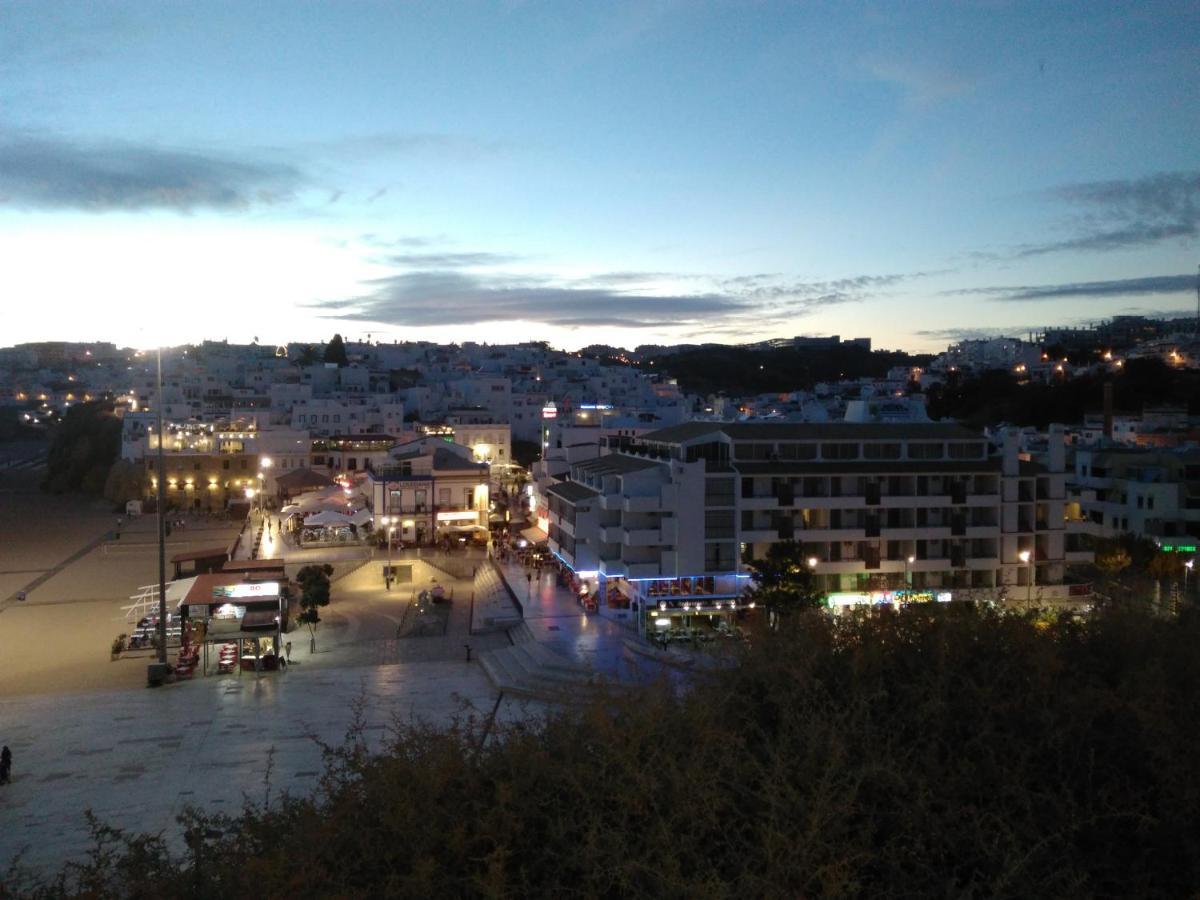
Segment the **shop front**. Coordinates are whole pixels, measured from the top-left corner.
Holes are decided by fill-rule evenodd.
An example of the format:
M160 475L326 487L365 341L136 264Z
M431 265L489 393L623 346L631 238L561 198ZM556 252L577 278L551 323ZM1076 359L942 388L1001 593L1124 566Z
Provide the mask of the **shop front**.
M239 574L198 576L183 602L185 613L185 637L180 653L180 665L200 670L202 675L249 671L254 672L275 671L283 667L281 660L285 658L282 637L287 625L288 610L280 581L247 581Z

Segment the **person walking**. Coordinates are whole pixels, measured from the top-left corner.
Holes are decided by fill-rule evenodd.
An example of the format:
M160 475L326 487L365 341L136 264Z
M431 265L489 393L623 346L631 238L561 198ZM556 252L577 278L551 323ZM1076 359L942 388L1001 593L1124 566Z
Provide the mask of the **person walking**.
M8 746L5 744L0 752L0 784L8 784L11 780L11 776L12 754Z
M286 641L284 647L286 662L290 663L290 656L292 649L292 641Z

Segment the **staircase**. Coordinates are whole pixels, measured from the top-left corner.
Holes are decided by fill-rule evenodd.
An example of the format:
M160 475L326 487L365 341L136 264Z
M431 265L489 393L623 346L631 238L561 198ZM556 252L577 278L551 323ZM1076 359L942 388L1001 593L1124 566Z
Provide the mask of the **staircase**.
M508 631L513 646L482 652L479 657L481 665L494 685L505 693L562 703L582 701L589 698L605 683L586 666L570 660L538 642L523 621Z

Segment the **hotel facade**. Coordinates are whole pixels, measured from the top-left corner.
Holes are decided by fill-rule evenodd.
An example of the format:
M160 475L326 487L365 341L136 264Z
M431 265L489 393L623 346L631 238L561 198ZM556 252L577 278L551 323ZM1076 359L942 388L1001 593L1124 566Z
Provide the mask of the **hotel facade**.
M617 617L636 617L644 628L649 607L654 619L717 609L736 611L749 580L746 561L763 557L774 542L797 540L831 606L968 599L1029 606L1080 605L1091 595L1088 585L1068 583L1066 565L1092 559L1072 535L1084 533L1085 523L1068 517L1063 429L1052 425L1049 452L1040 463L1020 457L1017 432L1006 432L1001 450L993 452L983 435L952 423L690 423L665 428L634 438L609 439L604 455L572 464L564 479L547 487L550 548L583 580L596 579L604 611Z

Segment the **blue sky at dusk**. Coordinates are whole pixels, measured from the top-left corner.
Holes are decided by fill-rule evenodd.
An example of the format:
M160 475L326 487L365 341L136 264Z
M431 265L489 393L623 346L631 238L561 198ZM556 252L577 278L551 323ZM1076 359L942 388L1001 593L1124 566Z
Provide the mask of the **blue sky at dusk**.
M4 341L103 339L144 346L211 339L320 340L337 331L353 338L511 341L543 338L559 346L749 340L804 334L871 335L879 346L928 351L967 334L1011 333L1122 314L1194 311L1200 210L1200 5L1193 3L436 3L0 3L0 332Z

